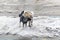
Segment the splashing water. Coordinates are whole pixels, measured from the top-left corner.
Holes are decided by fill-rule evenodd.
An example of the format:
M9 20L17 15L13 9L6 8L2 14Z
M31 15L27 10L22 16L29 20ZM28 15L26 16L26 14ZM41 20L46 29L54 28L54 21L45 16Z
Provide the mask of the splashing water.
M56 36L60 36L60 29L59 31L60 27L60 18L56 17L45 16L41 16L35 17L33 19L33 24L32 28L27 27L23 27L25 28L19 26L19 17L13 18L14 17L1 16L0 17L0 34L7 34L7 33L20 35L23 36L39 36L43 37L47 36L52 37Z

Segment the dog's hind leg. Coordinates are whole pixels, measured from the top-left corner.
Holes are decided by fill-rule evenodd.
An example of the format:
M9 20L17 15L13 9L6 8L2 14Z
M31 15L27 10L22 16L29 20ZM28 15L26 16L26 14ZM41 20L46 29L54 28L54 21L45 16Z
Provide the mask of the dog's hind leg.
M31 21L29 21L29 27L31 27Z
M31 28L33 25L33 16L30 21Z

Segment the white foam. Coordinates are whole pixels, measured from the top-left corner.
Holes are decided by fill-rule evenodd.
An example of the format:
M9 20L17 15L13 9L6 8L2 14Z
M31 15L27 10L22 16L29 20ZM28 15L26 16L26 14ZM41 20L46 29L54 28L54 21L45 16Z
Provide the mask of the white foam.
M24 27L19 27L19 17L13 18L12 17L0 16L0 34L5 34L9 32L9 33L14 34L18 34L23 36L27 36L27 35L31 36L35 35L36 36L50 36L51 37L56 36L60 36L59 34L60 30L59 31L60 27L60 18L55 17L57 18L53 17L45 16L34 17L33 22L33 27L31 28L27 27L23 28ZM56 30L56 28L57 28L57 29Z

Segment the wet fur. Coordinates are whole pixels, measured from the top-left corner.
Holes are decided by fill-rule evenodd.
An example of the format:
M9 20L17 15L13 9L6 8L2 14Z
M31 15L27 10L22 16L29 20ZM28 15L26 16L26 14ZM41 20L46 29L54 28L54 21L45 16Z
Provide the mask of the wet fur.
M29 22L29 27L33 26L32 25L32 18L33 20L32 13L30 12L25 12L25 14L23 10L20 15L19 13L20 17L19 15L20 19L20 24L22 21L23 25L24 28L24 25L27 26L27 22Z

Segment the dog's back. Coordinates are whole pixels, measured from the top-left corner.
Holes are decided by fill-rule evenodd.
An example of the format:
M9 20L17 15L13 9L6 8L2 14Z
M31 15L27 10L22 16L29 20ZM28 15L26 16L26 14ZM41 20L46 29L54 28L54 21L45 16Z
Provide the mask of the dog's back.
M23 16L28 18L32 18L32 13L28 11L26 12L25 12Z

